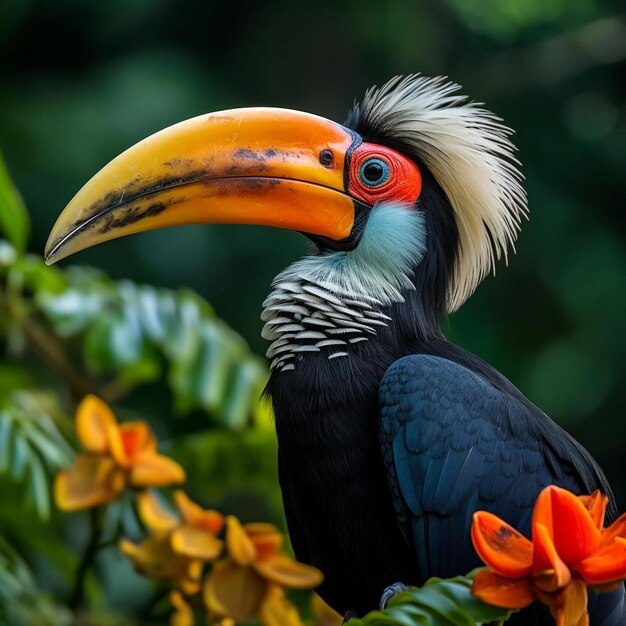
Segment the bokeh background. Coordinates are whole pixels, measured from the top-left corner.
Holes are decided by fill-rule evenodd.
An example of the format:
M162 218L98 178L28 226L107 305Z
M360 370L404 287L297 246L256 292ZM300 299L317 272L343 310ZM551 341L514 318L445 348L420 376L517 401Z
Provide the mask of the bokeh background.
M488 278L466 305L445 324L446 336L490 362L590 450L609 476L622 510L626 507L626 415L623 402L626 337L626 265L624 243L626 199L626 21L623 0L349 0L345 1L157 0L90 2L83 0L1 0L0 5L0 149L34 219L30 251L40 253L56 216L82 184L105 163L135 142L168 125L207 111L265 104L300 109L342 121L354 98L396 74L415 72L448 76L463 85L466 94L498 113L515 130L532 212L507 267L501 262L495 277ZM258 227L182 227L121 239L83 253L71 261L99 267L112 276L165 287L189 287L208 299L218 313L262 355L260 307L274 275L309 248L306 240L295 234ZM166 421L171 404L165 386L137 390L128 403Z

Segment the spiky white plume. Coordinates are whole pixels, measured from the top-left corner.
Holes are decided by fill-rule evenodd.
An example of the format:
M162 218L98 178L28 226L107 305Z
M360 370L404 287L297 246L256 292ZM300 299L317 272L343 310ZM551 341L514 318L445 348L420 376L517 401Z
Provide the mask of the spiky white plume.
M518 162L514 157L515 148L508 138L513 133L497 116L457 93L461 87L443 77L428 78L417 74L404 77L396 77L382 86L369 89L360 103L356 105L351 115L357 122L358 128L400 143L415 152L414 156L430 170L446 194L453 208L460 236L457 266L448 297L448 310L455 311L469 297L486 274L495 269L496 260L507 255L508 246L512 247L519 231L522 217L527 213L527 198L521 183L523 177L517 168Z

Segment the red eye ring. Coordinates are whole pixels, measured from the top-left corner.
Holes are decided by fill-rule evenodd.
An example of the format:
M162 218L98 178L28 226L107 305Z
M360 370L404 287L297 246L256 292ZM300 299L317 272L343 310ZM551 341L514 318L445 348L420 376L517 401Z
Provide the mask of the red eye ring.
M363 142L351 153L348 190L351 195L371 206L381 201L397 202L415 204L420 195L422 184L421 175L416 164L398 151L379 145Z

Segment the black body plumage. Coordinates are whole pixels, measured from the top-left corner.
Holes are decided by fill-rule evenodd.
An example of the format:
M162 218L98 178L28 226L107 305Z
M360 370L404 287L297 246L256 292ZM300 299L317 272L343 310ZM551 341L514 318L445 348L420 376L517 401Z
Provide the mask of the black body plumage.
M351 346L349 358L329 360L321 353L299 354L294 371L273 373L267 386L275 411L279 450L279 473L289 531L297 558L320 568L326 576L319 593L339 612L355 611L361 614L376 608L383 589L396 581L420 586L429 576L453 576L481 565L470 542L471 515L477 508L492 511L528 535L531 507L543 485L557 484L582 494L598 489L610 496L610 488L600 469L588 453L500 374L477 357L446 341L438 329L437 320L445 313L446 291L453 272L458 235L450 204L439 185L423 166L424 186L420 201L426 208L427 254L411 276L416 289L406 290L404 303L391 303L381 311L392 319L372 340ZM591 600L591 624L607 626L622 623L623 589ZM543 607L535 604L517 615L512 623L535 625L554 623Z

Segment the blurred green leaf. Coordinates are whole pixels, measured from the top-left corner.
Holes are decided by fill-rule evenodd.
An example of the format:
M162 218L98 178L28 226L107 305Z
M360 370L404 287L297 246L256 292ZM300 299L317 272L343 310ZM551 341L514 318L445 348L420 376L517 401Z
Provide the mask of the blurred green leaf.
M467 576L460 576L450 579L431 578L420 588L415 588L394 596L384 610L371 612L362 618L354 618L347 622L347 626L472 626L485 623L502 622L510 617L511 611L487 605L470 593L474 571Z
M52 476L69 463L72 457L72 451L58 424L60 410L56 396L50 392L38 390L13 391L0 407L0 473L8 474L14 481L25 481L27 488L27 499L34 507L40 518L47 519L50 513L50 493L49 483Z
M47 266L44 264L41 258L35 255L27 255L17 258L10 268L8 275L8 282L11 290L22 292L35 292L43 290L50 292L59 292L66 288L67 284L62 272L56 268Z
M0 535L0 626L69 626L72 622L71 616L68 610L57 604L37 587L34 577L26 563L16 550Z
M14 186L10 178L4 161L0 153L0 230L17 249L20 252L24 252L29 232L29 217L20 194Z
M215 506L238 493L255 494L271 505L274 518L282 517L282 504L280 493L278 489L277 448L276 436L268 420L268 428L257 428L234 432L226 430L211 430L180 438L169 452L175 459L185 459L185 467L188 484L207 502L211 502Z
M216 316L208 303L193 293L185 290L177 291L137 285L129 281L114 282L95 270L73 267L66 272L67 287L61 291L44 289L37 293L36 302L55 333L65 339L79 338L82 349L82 356L86 367L96 377L118 379L128 387L157 380L166 366L167 379L174 394L176 410L183 413L199 408L208 412L218 421L232 428L242 428L258 415L258 404L267 376L265 363L253 354L243 339Z

